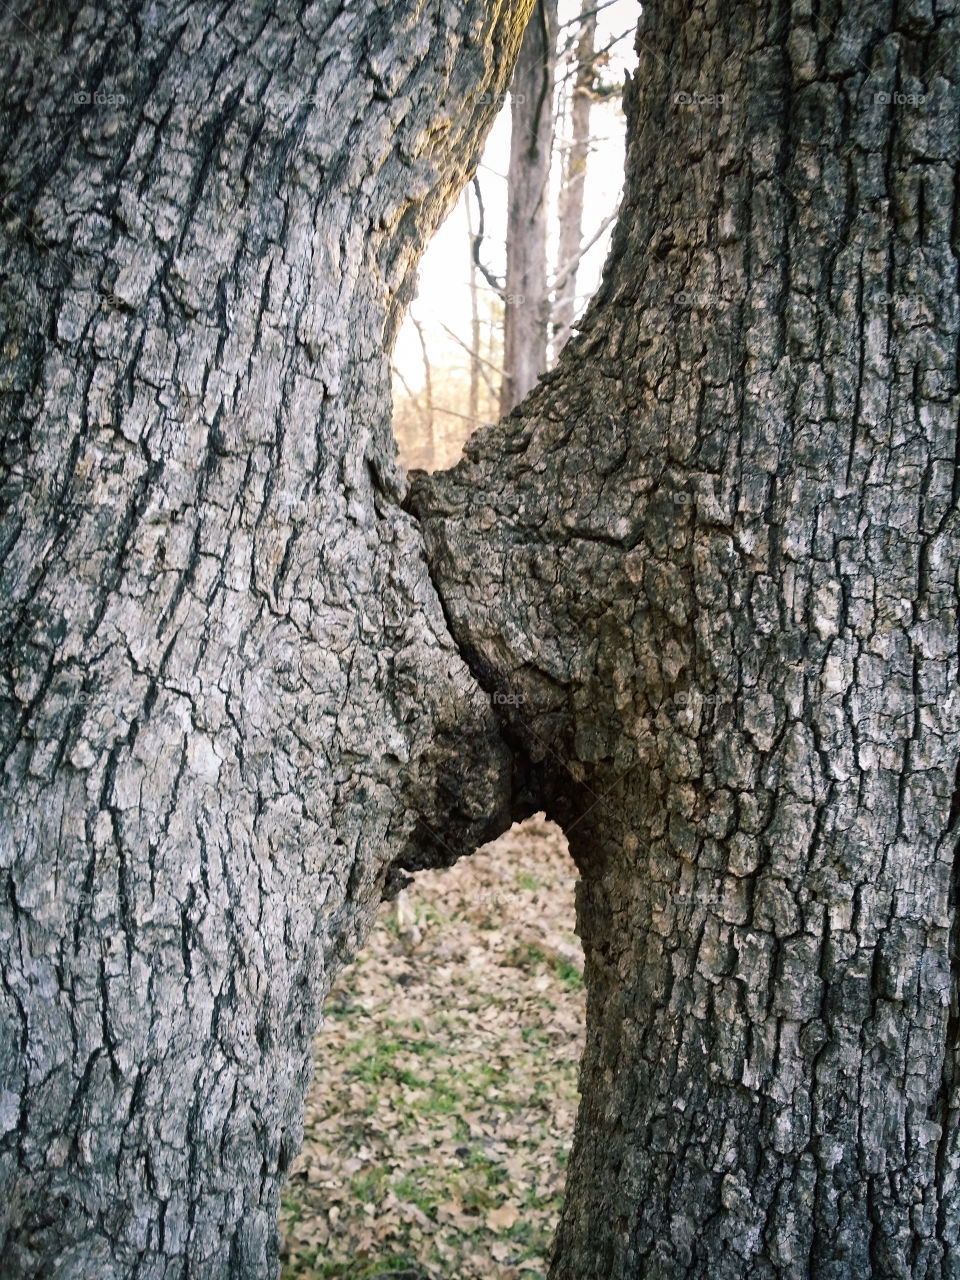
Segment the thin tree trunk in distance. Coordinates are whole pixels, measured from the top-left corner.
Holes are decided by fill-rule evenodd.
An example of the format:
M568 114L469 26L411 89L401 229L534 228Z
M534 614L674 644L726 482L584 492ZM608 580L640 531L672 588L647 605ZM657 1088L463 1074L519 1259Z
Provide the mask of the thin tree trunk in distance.
M596 6L594 0L582 0L580 28L575 47L575 73L569 112L569 137L564 156L558 207L559 230L556 274L563 279L552 299L552 321L554 349L557 353L569 335L575 313L577 271L575 264L581 249L585 180L589 153L590 119L595 68Z
M471 325L469 403L468 414L476 422L479 412L479 384L481 373L480 344L481 340L478 293L477 267L474 255L474 232L469 191L467 187L463 195L467 222L469 249L469 279L471 314Z
M425 417L424 422L425 440L421 443L426 468L430 469L434 464L436 456L436 426L433 395L431 366L428 349L422 325L411 313L411 319L416 331L420 345L424 372L424 395Z
M511 84L511 145L508 175L508 203L504 300L504 356L500 403L500 414L507 414L536 383L538 375L546 370L549 317L547 282L547 227L550 172L554 131L554 95L557 0L537 0L527 28Z

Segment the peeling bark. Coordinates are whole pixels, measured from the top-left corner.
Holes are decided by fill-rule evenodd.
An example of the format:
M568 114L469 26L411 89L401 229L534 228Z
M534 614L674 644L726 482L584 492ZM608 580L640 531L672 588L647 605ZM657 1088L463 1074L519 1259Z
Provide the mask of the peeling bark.
M0 473L0 1254L5 1278L261 1279L276 1270L278 1188L299 1142L312 1039L331 978L360 946L382 894L398 887L404 868L451 860L503 828L509 803L509 757L490 708L448 636L415 523L398 506L405 487L390 429L389 352L424 245L474 168L516 54L531 0L501 3L170 2L25 6L2 13L2 469Z
M625 202L600 292L554 371L505 422L474 437L454 471L414 480L408 505L420 518L449 625L478 680L489 690L517 759L518 785L563 825L581 873L577 922L586 953L588 1025L580 1112L551 1280L960 1278L960 835L958 643L958 166L960 27L957 5L670 1L645 8L638 39L639 68L626 93L629 139Z

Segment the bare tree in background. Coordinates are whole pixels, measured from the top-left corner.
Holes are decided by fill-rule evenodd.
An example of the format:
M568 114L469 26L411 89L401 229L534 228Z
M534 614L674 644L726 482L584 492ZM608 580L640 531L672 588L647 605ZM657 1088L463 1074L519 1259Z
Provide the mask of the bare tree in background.
M468 187L464 192L463 200L467 224L469 256L469 281L471 314L470 363L469 371L470 379L468 407L468 416L474 421L478 420L479 400L479 387L481 375L481 327L478 292L479 292L478 269L474 253L475 235L470 200L470 191Z
M571 63L563 78L571 90L556 93L557 4L536 5L525 38L526 51L515 73L511 94L511 146L509 171L506 177L508 210L504 249L507 262L507 280L498 277L484 261L485 216L483 195L478 176L472 181L477 210L466 195L464 201L469 249L470 331L467 341L443 323L440 327L464 349L469 359L469 385L456 407L437 401L437 412L460 419L460 429L443 433L450 449L480 422L480 381L489 382L489 359L481 355L480 276L503 306L503 363L497 369L499 411L503 412L543 374L567 334L575 313L577 272L582 258L599 241L616 216L612 209L584 244L582 231L586 167L590 149L590 112L592 101L618 96L622 85L599 83L598 66L608 63L612 49L630 33L619 33L604 48L596 49L598 8L584 0L580 14L563 25L573 29L565 44L564 61ZM558 160L562 176L558 199L559 235L557 274L548 280L547 247L551 208L549 179L553 160ZM401 405L401 437L405 461L419 465L426 454L419 443L408 449L408 416ZM557 149L558 122L569 117L571 136L563 148ZM457 394L455 382L447 384L444 402ZM543 30L548 30L548 55L544 61ZM547 101L550 105L552 124L545 116ZM434 466L441 455L433 449Z
M504 294L504 357L500 404L500 414L506 414L536 384L537 376L546 369L549 329L547 242L550 174L555 123L554 102L557 25L557 0L537 0L527 28L511 84L511 144L508 177L508 205Z
M428 345L422 324L410 311L410 316L420 344L424 372L423 399L425 416L424 427L425 438L422 444L422 450L426 460L425 465L428 470L434 465L436 450L436 424L431 363Z
M569 137L563 158L562 180L558 201L559 230L557 260L557 276L565 274L554 292L551 319L555 351L560 348L568 335L575 315L577 266L581 248L585 183L590 141L590 118L595 76L595 44L597 21L595 0L583 0L580 24L575 46L575 65L569 105Z

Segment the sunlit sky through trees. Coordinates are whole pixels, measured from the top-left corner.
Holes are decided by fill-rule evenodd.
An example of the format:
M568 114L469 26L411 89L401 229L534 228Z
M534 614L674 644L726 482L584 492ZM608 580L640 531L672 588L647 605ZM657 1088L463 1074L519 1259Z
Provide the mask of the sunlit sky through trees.
M452 330L464 344L470 344L471 324L468 222L464 203L469 195L476 221L476 200L468 188L429 247L421 263L419 291L399 334L394 355L395 365L410 390L419 391L424 385L423 351L412 318L421 323L432 366L438 369L469 366L469 356L447 330ZM591 145L584 200L583 239L586 243L617 206L623 179L624 124L619 93L594 103L591 114ZM478 174L484 203L485 222L482 260L501 279L505 263L506 182L511 128L508 98L489 136ZM599 65L600 84L622 83L625 68L634 66L633 35L640 9L636 0L614 0L597 14L597 50L613 46ZM574 65L571 54L564 58L565 47L576 40L582 0L559 0L560 39L557 72L558 94L564 74L572 79ZM582 260L577 279L578 311L597 288L612 229L608 229ZM569 123L560 117L551 180L549 275L556 273L556 198L561 176L559 159ZM486 317L493 290L480 277L481 313Z

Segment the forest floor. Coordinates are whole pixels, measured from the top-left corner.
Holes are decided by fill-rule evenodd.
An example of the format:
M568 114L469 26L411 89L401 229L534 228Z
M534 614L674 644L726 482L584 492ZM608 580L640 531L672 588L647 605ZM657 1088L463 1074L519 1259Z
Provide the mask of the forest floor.
M282 1198L282 1280L364 1280L384 1272L408 1271L432 1280L530 1280L544 1276L559 1210L577 1103L577 1069L583 1041L584 1007L582 952L573 931L575 870L559 830L537 817L447 871L422 873L398 904L385 904L365 950L338 982L326 1004L326 1026L316 1044L314 1086L307 1102L304 1144Z

